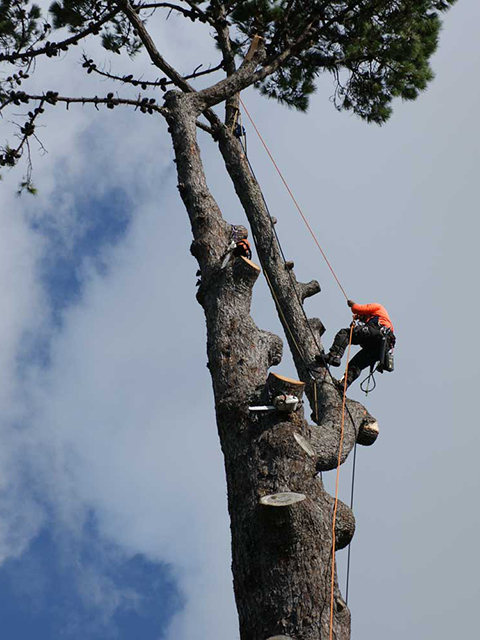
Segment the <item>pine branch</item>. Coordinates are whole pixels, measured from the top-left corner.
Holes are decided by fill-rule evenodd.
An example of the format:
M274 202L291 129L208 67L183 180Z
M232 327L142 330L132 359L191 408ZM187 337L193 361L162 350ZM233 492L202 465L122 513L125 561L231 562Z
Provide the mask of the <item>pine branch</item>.
M169 85L175 84L172 80L168 80L164 78L154 81L149 81L139 78L134 78L133 75L118 76L105 71L100 70L95 63L84 54L83 58L84 60L83 66L89 69L88 73L92 72L114 81L119 81L125 84L130 84L134 86L141 86L144 90L148 87L161 88L163 91ZM224 64L223 61L214 67L201 71L198 70L204 65L199 65L192 73L183 77L184 80L194 79L217 72L223 68Z
M329 28L332 24L351 10L352 3L332 19L318 26L318 16L313 18L304 28L301 35L293 42L285 46L281 53L265 61L266 54L263 42L250 61L246 59L235 73L220 81L211 87L198 92L199 98L205 101L205 107L211 107L226 100L232 95L240 92L249 86L260 82L277 71L292 57L308 49L320 36L322 32ZM254 70L263 63L262 67L256 71Z
M146 50L153 64L166 74L172 80L173 84L186 93L190 93L195 92L194 88L169 64L165 60L156 47L142 20L140 18L129 0L116 0L116 4L121 9L136 31Z
M32 134L35 138L35 123L37 119L44 111L43 107L46 98L42 97L39 104L33 111L28 113L28 120L23 126L17 125L20 130L20 144L14 149L7 146L0 155L0 166L14 166L21 157L22 155L24 146L28 145L28 141ZM4 104L0 106L3 108Z
M214 23L206 12L200 9L195 3L190 0L184 0L185 3L189 5L192 11L196 13L201 21L210 24L211 26L215 26Z
M31 101L41 101L42 104L56 105L58 103L65 103L68 110L69 104L94 104L97 109L98 105L105 104L108 108L112 109L116 106L122 105L133 106L145 113L150 113L157 112L165 116L166 109L157 105L155 99L140 96L136 99L131 99L115 97L113 93L109 93L106 97L77 97L61 96L56 92L52 91L48 91L41 95L33 94L28 94L22 91L10 94L8 101L0 106L0 110L11 103L27 103Z
M184 8L180 6L169 3L151 3L140 5L138 5L138 9L144 10L145 9L169 8L173 10L183 14L185 18L186 17L192 19L198 19L203 22L212 24L213 25L207 14L200 9L192 2L184 0L191 8L190 10Z
M205 107L211 107L226 100L230 96L241 91L255 83L261 81L276 71L290 57L302 49L312 36L310 31L312 24L310 24L301 37L292 46L286 47L282 53L277 56L270 62L262 67L257 71L254 70L265 60L266 54L263 42L259 47L251 59L246 59L235 73L220 81L211 87L198 92L198 96L204 103Z
M48 57L56 56L59 51L66 51L69 46L78 44L79 41L92 34L96 34L101 27L119 13L120 8L111 11L98 21L91 25L86 29L63 41L56 43L47 42L45 46L41 48L23 52L18 52L14 54L0 54L0 61L6 61L12 63L18 61L26 62L40 55L45 55Z

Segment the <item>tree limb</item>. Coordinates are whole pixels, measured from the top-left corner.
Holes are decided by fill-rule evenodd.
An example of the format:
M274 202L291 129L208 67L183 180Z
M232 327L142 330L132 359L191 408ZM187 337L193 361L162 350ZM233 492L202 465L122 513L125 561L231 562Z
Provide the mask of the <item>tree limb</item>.
M132 84L133 86L144 85L151 87L166 87L175 83L171 80L164 78L154 81L149 81L139 78L134 78L130 75L119 76L100 70L94 62L89 60L84 54L84 66L88 66L96 74L114 81L119 81L125 84ZM190 74L182 77L184 80L195 79L213 73L222 69L224 65L222 62L217 65L202 71L196 70Z
M180 6L171 3L165 2L161 2L157 3L148 3L135 6L140 10L154 9L161 8L168 8L174 11L177 11L186 17L190 17L194 12L190 10Z
M305 48L313 37L312 28L314 23L312 21L307 27L302 35L292 45L285 48L283 52L271 60L266 62L259 70L255 72L256 68L266 60L265 47L261 45L250 60L245 59L239 69L232 75L220 81L211 87L198 92L198 99L204 102L205 107L211 107L225 100L231 95L239 92L255 83L260 82L273 73L288 59Z
M81 40L89 35L93 34L102 26L120 12L120 9L118 8L108 13L100 20L79 33L63 41L56 43L48 43L42 48L24 52L19 52L15 54L0 54L0 61L4 60L11 63L19 60L25 62L33 58L43 54L51 54L55 55L59 50L64 50L71 45L75 45Z
M162 57L148 31L129 0L116 0L116 4L124 13L138 34L153 64L166 74L178 88L187 93L195 92L195 89Z
M58 103L63 103L67 105L67 109L70 104L80 103L81 104L93 104L96 106L103 104L110 108L120 105L124 105L133 106L145 112L149 113L154 111L166 116L166 109L156 104L154 99L145 98L130 99L114 97L113 93L101 98L97 96L91 97L75 97L61 96L52 91L48 91L41 95L29 94L22 91L16 93L21 101L27 103L30 101L41 101L48 104L54 105ZM10 98L9 102L14 101L14 98Z
M229 77L236 72L235 56L232 47L227 19L224 5L222 2L218 7L215 23L215 28L218 35L218 41L223 57L224 67ZM227 127L232 128L234 127L237 117L239 105L239 97L237 92L227 98L225 108L225 123Z

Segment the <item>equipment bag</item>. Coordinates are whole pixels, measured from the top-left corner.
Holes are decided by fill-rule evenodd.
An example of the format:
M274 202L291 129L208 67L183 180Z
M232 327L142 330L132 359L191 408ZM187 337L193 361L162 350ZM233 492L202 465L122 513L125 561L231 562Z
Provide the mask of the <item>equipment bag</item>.
M392 372L394 371L394 359L393 350L389 350L385 354L382 367L383 367L383 371Z
M394 372L394 361L393 350L396 340L394 334L388 329L382 330L382 342L380 350L380 355L377 370L379 373L388 372Z

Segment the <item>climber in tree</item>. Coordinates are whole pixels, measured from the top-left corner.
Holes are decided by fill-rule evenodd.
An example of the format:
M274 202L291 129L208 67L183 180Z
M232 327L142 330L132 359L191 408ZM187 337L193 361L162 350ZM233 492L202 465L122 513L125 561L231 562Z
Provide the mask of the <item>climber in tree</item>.
M373 367L378 361L382 367L385 354L394 347L395 339L393 326L387 311L382 305L375 303L360 305L348 299L347 303L354 315L352 337L352 344L363 347L351 360L348 367L347 382L347 387L358 378L362 370L368 367ZM341 360L349 341L350 328L343 328L336 335L328 354L321 356L323 362L332 366L340 366Z
M232 225L231 232L231 240L229 245L226 250L225 254L222 261L222 269L226 267L232 256L237 257L242 256L251 259L252 255L250 244L248 240L248 231L243 225Z

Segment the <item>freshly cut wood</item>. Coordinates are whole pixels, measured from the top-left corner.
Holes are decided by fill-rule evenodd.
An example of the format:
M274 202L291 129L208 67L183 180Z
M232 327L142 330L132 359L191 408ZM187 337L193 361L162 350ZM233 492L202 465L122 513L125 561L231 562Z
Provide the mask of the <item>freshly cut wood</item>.
M369 446L373 444L376 440L379 434L379 430L378 421L372 422L365 422L361 424L358 432L357 439L357 443L364 446Z
M272 636L266 639L267 640L293 640L290 636L278 635L274 636Z
M250 61L253 57L258 48L260 41L263 37L259 35L255 34L257 35L254 35L250 45L249 49L245 58L245 61Z
M260 503L267 506L282 507L289 506L296 503L303 501L306 497L304 494L291 492L281 492L279 493L271 494L263 497L260 499Z
M247 258L244 256L240 256L241 259L251 267L256 270L256 271L261 272L261 268L252 261Z
M293 395L300 399L303 394L305 386L305 383L301 381L293 379L271 372L268 377L267 384L268 389L273 397L282 394Z
M296 441L305 452L312 458L315 454L314 450L310 444L304 437L299 434L295 432L294 434L293 434Z

